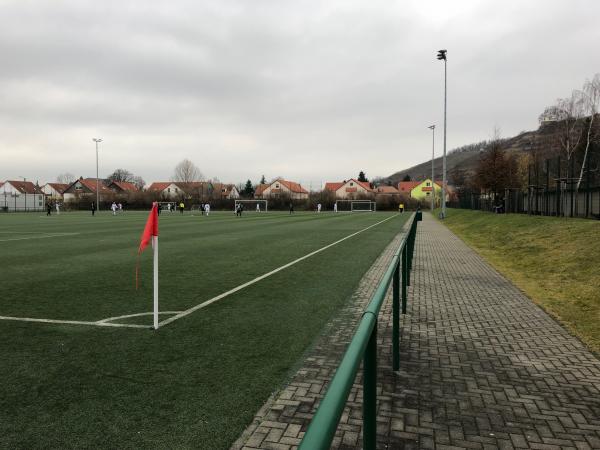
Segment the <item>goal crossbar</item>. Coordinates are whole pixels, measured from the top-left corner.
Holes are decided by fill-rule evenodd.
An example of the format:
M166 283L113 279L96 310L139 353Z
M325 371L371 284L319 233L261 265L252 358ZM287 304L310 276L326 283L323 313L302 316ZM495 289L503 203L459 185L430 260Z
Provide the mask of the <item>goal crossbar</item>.
M349 209L345 209L345 211L354 212L372 212L376 211L376 202L371 200L337 200L336 205L340 204L342 205L349 204ZM343 211L337 206L338 211Z

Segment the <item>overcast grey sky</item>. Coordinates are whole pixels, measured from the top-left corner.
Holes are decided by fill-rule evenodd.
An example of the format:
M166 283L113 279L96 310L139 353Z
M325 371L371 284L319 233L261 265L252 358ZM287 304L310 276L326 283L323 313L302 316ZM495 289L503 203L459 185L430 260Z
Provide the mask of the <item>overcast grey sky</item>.
M368 176L387 175L430 158L431 135L427 125L438 123L437 142L442 143L443 103L443 63L435 59L437 49L448 48L448 149L489 137L494 126L500 127L504 137L537 127L537 115L557 98L565 96L599 71L600 1L466 1L314 0L116 1L0 0L0 180L20 177L49 182L62 172L95 177L94 137L103 137L100 152L100 174L105 177L116 168L125 168L149 181L169 180L178 161L189 157L207 176L233 182L281 175L314 188L322 182L346 179L364 170Z

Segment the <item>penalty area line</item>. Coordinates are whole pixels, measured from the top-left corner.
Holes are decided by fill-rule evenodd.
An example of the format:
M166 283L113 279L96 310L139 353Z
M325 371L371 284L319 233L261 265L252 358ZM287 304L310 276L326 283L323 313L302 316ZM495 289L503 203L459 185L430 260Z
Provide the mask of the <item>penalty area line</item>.
M158 323L160 327L169 324L213 303L271 276L300 262L330 248L344 241L364 232L389 220L397 216L399 214L395 214L387 218L349 235L323 247L294 260L269 272L264 274L234 288L208 300L192 307Z

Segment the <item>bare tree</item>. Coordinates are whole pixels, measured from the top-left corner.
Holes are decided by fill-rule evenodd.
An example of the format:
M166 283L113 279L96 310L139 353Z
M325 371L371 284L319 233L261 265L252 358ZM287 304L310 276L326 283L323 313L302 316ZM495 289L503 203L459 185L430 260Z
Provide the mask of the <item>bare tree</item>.
M175 171L172 179L177 182L188 183L203 180L203 176L198 167L188 159L184 159L175 167Z
M596 74L592 80L587 80L584 85L583 92L583 102L585 115L589 115L583 160L576 187L576 192L579 191L580 186L587 163L588 155L591 143L598 137L593 134L594 126L594 121L600 108L600 74Z
M582 128L584 116L584 96L582 92L575 90L570 97L557 100L556 110L559 127L559 133L558 137L560 146L567 158L567 161L570 161L581 140L582 134Z
M500 129L494 128L493 136L484 152L481 155L479 163L476 172L476 183L480 189L491 191L494 196L494 201L497 201L498 196L505 188L510 187L509 184L512 181L515 163L511 159L507 157L506 153L502 147L502 140L500 136Z
M76 178L74 175L68 172L67 172L59 174L56 178L57 182L59 183L66 184L70 184L74 182Z
M107 179L111 181L124 182L133 182L135 177L134 176L131 172L125 169L116 169L113 173L108 176Z
M145 182L141 176L133 176L132 180L129 182L131 182L136 185L136 187L140 190L142 190L144 187L146 183Z

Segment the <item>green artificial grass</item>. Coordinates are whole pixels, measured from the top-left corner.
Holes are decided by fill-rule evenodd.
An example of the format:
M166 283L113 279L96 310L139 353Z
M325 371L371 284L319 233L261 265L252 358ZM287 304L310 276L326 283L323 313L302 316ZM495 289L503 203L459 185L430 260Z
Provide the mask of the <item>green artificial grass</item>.
M590 220L506 214L500 215L477 211L450 209L443 223L490 262L496 268L519 287L533 300L561 322L593 350L600 351L600 272L597 261L600 250L600 222Z
M318 254L158 330L0 321L0 448L181 448L226 449L234 442L272 392L280 388L321 330L353 293L363 275L402 226L406 218L385 213L359 214L258 214L237 218L232 213L216 213L208 217L162 213L160 220L160 307L162 311L186 309L386 218L393 218ZM48 218L38 214L0 215L0 251L2 256L0 316L94 321L109 317L152 311L152 256L150 248L141 256L141 289L135 290L136 251L147 214L129 212L122 215L72 213ZM151 324L151 317L145 316L132 323Z

